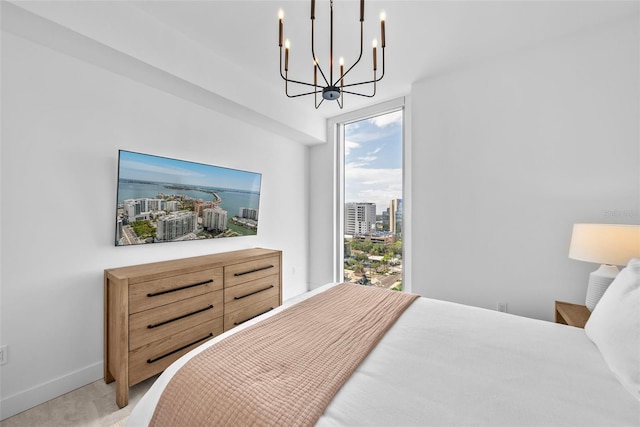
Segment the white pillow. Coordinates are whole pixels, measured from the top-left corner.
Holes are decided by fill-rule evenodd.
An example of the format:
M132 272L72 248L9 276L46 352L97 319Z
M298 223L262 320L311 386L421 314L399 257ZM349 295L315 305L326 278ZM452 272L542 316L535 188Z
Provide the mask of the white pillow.
M586 334L597 346L609 367L614 374L636 399L640 400L640 259L632 259L613 281L594 309L585 327Z

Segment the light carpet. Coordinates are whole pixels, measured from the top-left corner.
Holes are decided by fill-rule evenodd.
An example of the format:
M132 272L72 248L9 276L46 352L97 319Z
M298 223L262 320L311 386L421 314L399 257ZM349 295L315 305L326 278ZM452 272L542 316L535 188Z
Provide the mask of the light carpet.
M125 427L128 417L124 418L124 419L117 422L110 427Z

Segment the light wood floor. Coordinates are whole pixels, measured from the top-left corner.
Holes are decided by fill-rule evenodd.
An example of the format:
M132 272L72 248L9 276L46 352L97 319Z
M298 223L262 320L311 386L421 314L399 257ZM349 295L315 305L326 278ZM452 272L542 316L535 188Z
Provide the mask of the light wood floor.
M0 427L52 427L71 426L94 427L111 426L129 415L135 405L146 391L151 387L157 376L155 376L130 388L129 405L119 410L115 402L115 382L106 385L103 380L99 380L21 413L0 422Z

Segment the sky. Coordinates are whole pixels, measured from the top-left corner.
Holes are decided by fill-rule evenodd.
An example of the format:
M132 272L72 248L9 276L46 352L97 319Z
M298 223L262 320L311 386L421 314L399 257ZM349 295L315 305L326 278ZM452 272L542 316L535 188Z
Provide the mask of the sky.
M371 202L376 203L376 211L379 215L388 208L391 199L402 199L402 111L396 111L345 125L345 202Z
M128 179L167 183L223 188L260 192L261 174L192 162L172 159L156 156L125 151L121 150L119 162L119 179Z

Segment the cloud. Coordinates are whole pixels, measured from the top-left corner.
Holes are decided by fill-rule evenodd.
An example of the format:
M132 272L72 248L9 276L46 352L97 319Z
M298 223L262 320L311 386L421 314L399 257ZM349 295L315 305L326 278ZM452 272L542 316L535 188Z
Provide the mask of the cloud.
M371 141L379 140L381 136L380 129L370 128L369 129L360 131L356 133L350 134L348 136L351 141L355 143L365 143Z
M345 170L349 169L353 169L364 168L371 163L371 159L368 162L366 158L360 158L356 160L358 161L353 161L346 164L345 165Z
M398 111L374 117L369 119L372 124L379 128L383 128L392 124L397 124L401 125L402 123L403 114L402 110L398 110Z
M363 167L371 164L377 160L378 158L377 154L381 151L383 147L378 147L371 151L366 154L366 155L358 157L354 160L345 164L345 168L354 168ZM351 141L346 141L345 146L345 157L349 156L352 149L360 148L361 145L359 143Z
M188 169L181 168L176 166L166 167L149 163L135 161L133 160L121 160L121 171L128 171L131 173L149 173L161 175L165 175L185 177L203 177L204 175Z
M349 155L351 150L354 149L361 147L359 143L352 140L345 140L345 146L344 148L345 156L347 156Z
M358 160L363 164L369 164L377 160L377 156L363 156L358 158Z
M386 137L394 135L402 135L398 132L397 127L401 127L403 116L402 111L398 111L374 117L355 123L350 123L345 128L345 134L348 139L353 142L359 142L364 143L379 140Z
M376 204L376 210L379 214L386 209L392 199L402 198L402 169L369 169L358 167L345 168L345 202L370 202Z

